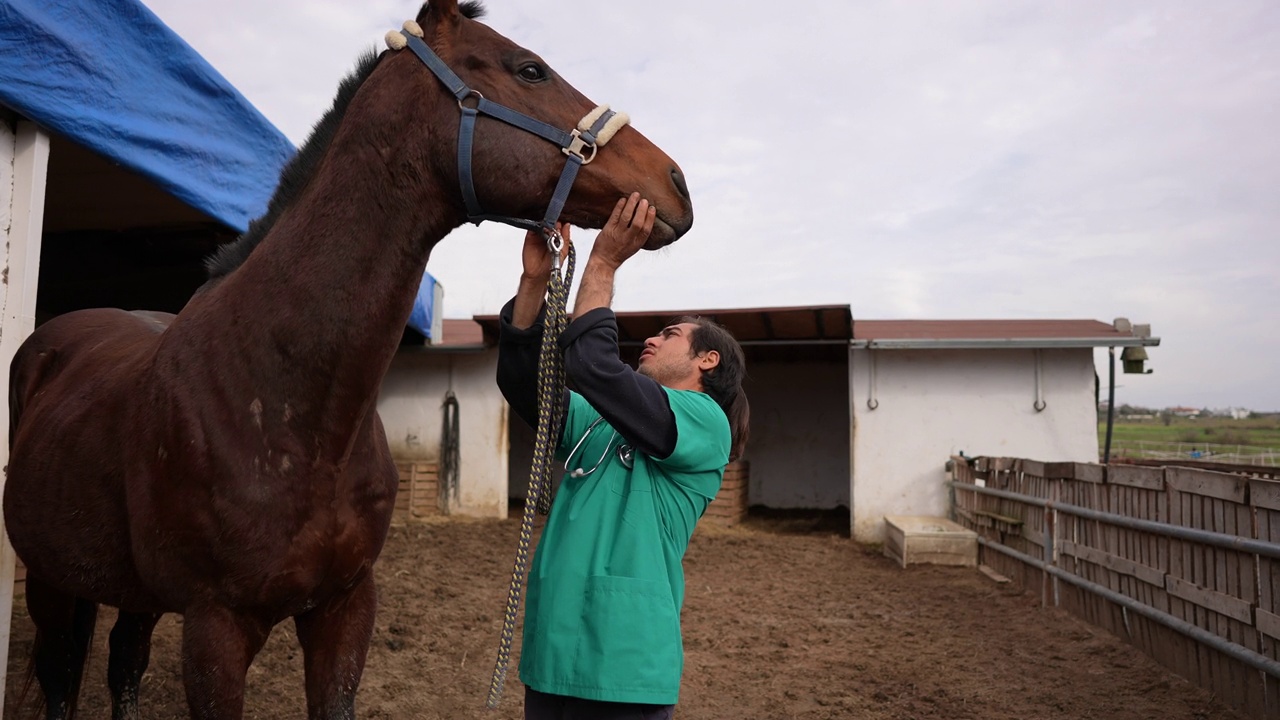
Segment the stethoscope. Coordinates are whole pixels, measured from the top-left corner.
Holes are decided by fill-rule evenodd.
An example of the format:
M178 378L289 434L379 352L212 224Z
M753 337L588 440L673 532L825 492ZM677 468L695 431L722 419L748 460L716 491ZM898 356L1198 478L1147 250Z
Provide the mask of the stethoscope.
M574 446L565 460L564 467L570 478L578 478L586 477L596 471L606 459L612 447L614 439L618 437L617 431L613 430L612 434L601 455L590 470L583 470L580 463L578 468L570 471L569 464L594 430L605 418L599 417L591 423L584 434ZM634 450L628 443L622 443L616 447L616 455L625 468L632 469L634 462Z

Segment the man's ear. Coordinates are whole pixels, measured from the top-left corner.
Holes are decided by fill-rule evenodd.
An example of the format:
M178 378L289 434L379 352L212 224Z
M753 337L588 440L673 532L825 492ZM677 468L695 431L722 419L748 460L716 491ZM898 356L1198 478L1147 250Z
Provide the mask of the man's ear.
M720 357L718 351L710 350L698 357L698 368L704 372L712 370L719 365Z

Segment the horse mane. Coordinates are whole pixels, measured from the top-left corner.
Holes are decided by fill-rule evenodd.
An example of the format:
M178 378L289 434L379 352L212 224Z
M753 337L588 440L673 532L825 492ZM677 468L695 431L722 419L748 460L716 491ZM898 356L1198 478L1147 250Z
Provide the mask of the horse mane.
M224 277L239 267L266 236L284 210L292 204L308 184L337 131L350 103L365 80L371 75L381 56L377 49L370 48L361 54L353 71L341 81L331 107L314 126L309 137L282 169L279 181L265 214L249 223L248 230L235 240L220 247L204 262L210 281ZM459 13L472 20L484 17L485 10L480 0L465 0L459 4Z

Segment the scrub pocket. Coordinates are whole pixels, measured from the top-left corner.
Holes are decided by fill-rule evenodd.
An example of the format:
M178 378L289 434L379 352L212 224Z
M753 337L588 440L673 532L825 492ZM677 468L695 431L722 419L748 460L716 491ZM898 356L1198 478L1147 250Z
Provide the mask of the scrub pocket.
M679 621L669 587L662 582L615 576L594 576L588 578L583 613L583 631L579 638L574 665L576 672L585 684L601 687L669 692L673 695L678 691L683 660Z

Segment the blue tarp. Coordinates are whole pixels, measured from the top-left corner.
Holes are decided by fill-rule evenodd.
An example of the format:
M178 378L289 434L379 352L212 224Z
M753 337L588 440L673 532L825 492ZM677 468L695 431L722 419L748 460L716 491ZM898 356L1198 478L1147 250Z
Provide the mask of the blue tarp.
M206 61L137 0L0 0L0 102L48 129L53 130L150 179L177 198L242 232L250 220L261 215L276 185L281 169L294 152L293 145Z
M426 338L432 338L431 327L433 319L438 309L434 307L436 279L427 271L424 276L419 288L408 323L409 327L415 330Z

